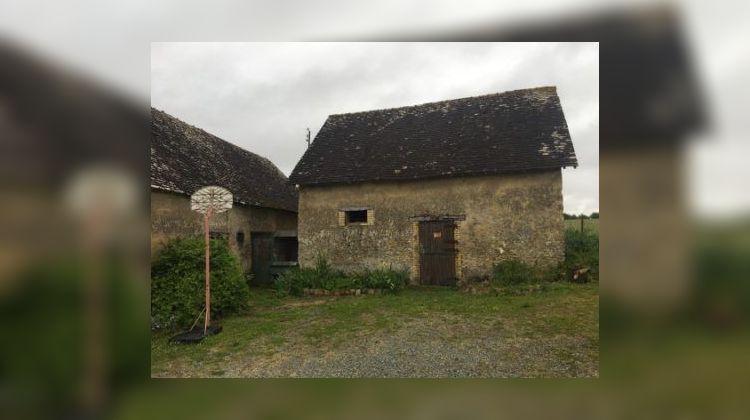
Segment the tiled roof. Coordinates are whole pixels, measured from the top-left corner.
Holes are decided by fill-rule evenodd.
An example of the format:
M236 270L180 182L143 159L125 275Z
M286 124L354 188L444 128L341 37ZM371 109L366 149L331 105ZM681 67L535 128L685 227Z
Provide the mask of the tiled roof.
M334 183L347 183L380 180L397 180L555 169L568 166L577 166L576 156L558 96L554 87L542 87L398 108L334 115L329 117L290 176L290 181L300 185Z
M238 203L293 211L297 211L297 194L283 173L269 160L223 140L201 129L192 126L164 112L151 108L151 188L190 195L199 188L210 185L217 185L229 189Z

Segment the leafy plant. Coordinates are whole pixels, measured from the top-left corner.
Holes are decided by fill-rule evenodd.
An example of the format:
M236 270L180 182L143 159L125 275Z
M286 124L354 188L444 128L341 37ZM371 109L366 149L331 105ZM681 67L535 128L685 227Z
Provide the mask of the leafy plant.
M316 274L313 269L296 269L288 270L276 276L274 280L274 286L278 295L281 296L291 295L296 296L301 296L304 288L314 288Z
M300 296L305 288L332 290L343 290L369 288L380 289L393 292L403 289L408 279L408 272L389 269L366 270L355 273L346 273L342 271L333 269L331 265L323 258L319 257L314 268L301 268L287 271L277 276L274 282L277 293L282 296L289 295Z
M496 263L493 267L493 271L491 279L493 283L503 286L514 286L524 284L537 283L540 279L539 273L532 267L517 260L508 260Z
M408 278L408 273L405 271L401 271L390 269L377 269L365 271L360 278L363 286L367 288L382 289L388 291L396 291L401 289L406 285Z
M205 286L204 243L202 238L182 238L170 241L152 262L151 273L151 306L152 322L161 327L182 327L189 326L201 311L205 303ZM211 259L210 263L211 279L211 317L216 318L236 313L246 308L249 295L248 287L241 270L239 261L223 240L210 240Z
M592 278L598 279L599 265L599 237L597 233L585 230L582 232L579 230L566 230L565 235L565 258L564 265L565 271L569 274L572 270L588 266L591 270Z

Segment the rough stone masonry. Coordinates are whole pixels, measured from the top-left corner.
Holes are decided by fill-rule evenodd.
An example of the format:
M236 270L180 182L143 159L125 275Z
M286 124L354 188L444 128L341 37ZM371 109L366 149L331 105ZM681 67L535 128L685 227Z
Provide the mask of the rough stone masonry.
M419 221L425 217L454 217L456 225L456 272L459 280L490 275L493 265L499 261L513 259L540 266L555 265L563 260L564 223L562 213L561 173L559 169L535 173L461 177L415 181L345 184L300 188L298 240L300 248L299 260L301 266L313 266L320 255L336 267L348 271L388 267L408 271L413 282L418 282L419 264L419 242L416 234ZM339 218L343 208L364 207L371 213L367 224L342 224Z

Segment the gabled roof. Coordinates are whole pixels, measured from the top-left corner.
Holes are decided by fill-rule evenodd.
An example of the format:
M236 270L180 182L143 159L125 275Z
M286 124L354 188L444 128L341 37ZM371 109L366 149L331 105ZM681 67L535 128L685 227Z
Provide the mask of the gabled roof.
M151 188L190 195L202 186L215 185L227 188L233 193L235 202L242 204L297 211L297 192L289 183L284 174L269 160L223 140L201 129L192 126L164 112L151 108Z
M554 87L541 87L475 97L450 100L406 107L328 116L325 123L291 174L290 181L300 185L428 178L433 177L504 173L556 169L568 166L577 166L577 161L560 102Z

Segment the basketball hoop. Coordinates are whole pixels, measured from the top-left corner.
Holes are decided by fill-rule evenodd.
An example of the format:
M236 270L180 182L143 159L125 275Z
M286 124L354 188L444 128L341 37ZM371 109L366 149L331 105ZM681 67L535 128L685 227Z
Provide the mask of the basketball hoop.
M224 212L232 208L233 200L232 193L227 189L217 186L207 186L196 191L191 197L191 210L196 211L204 215L205 266L205 308L204 335L206 335L210 324L210 255L209 220L212 215Z

